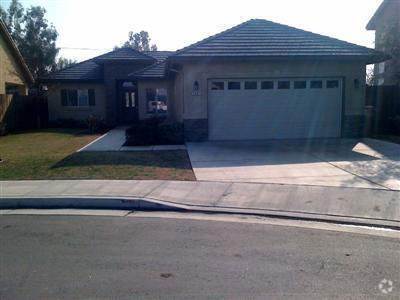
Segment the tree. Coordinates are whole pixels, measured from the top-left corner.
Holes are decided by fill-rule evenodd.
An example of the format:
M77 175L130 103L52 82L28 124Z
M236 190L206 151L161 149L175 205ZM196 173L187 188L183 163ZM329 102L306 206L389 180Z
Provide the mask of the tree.
M141 31L137 33L136 33L132 31L129 32L128 39L123 45L123 47L130 47L139 51L157 51L157 47L156 44L154 44L150 45L151 40L147 31ZM114 47L117 48L119 47Z
M56 62L56 57L59 51L56 45L58 34L53 25L49 23L45 17L46 11L43 7L37 6L32 6L26 10L22 6L18 0L12 0L7 11L2 8L0 10L0 16L4 21L10 33L17 45L29 68L35 78L45 75L52 70Z
M77 62L76 60L60 57L53 66L52 69L52 71L57 71L62 70L66 68L70 67L78 63Z

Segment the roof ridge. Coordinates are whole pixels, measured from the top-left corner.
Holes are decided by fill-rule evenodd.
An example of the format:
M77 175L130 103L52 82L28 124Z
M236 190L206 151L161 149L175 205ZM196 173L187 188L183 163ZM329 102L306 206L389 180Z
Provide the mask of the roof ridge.
M113 50L100 55L93 58L91 59L101 59L101 57L111 53L121 51L125 49L128 49L134 52L144 56L148 58L153 60L154 58L148 55L143 52L137 50L131 47L127 46L123 46Z
M223 35L227 33L233 32L241 27L246 25L250 22L257 19L251 19L229 28L223 31L216 34L210 36L199 41L189 45L176 51L175 52L172 56L180 54L194 47L206 42L210 41Z
M299 31L309 34L317 35L317 36L331 40L336 41L350 45L358 47L361 47L370 50L374 50L374 49L364 46L353 43L352 43L336 38L321 34L317 33L307 30L301 29L297 27L291 26L284 24L268 20L264 19L254 19L254 20L267 22L281 26Z

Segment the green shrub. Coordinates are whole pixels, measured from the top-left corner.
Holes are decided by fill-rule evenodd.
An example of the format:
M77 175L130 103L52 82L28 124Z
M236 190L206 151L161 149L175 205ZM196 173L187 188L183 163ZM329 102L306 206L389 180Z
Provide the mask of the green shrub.
M183 135L183 125L180 123L166 123L164 119L158 118L151 118L142 121L139 123L132 126L126 130L126 141L125 145L130 146L160 145L177 144L181 144L184 142Z

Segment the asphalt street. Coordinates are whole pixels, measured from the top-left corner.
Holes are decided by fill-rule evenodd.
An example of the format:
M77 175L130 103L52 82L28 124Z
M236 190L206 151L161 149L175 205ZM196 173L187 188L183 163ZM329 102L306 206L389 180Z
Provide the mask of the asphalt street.
M21 215L1 215L0 220L0 299L61 299L116 298L121 299L144 298L227 298L231 299L256 297L265 299L288 298L320 299L325 298L373 298L380 297L397 299L400 295L400 239L372 235L276 225L173 218L132 217Z

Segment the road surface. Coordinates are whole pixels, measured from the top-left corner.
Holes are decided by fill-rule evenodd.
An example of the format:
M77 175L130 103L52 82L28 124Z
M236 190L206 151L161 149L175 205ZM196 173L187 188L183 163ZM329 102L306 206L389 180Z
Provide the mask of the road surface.
M395 299L400 296L400 254L399 239L379 236L286 226L213 220L200 220L185 218L139 217L4 215L0 217L0 299L42 299L59 298L69 299L112 298L127 299L138 298L230 298L257 297L265 299L280 298L322 299L327 297L348 298L382 297Z

